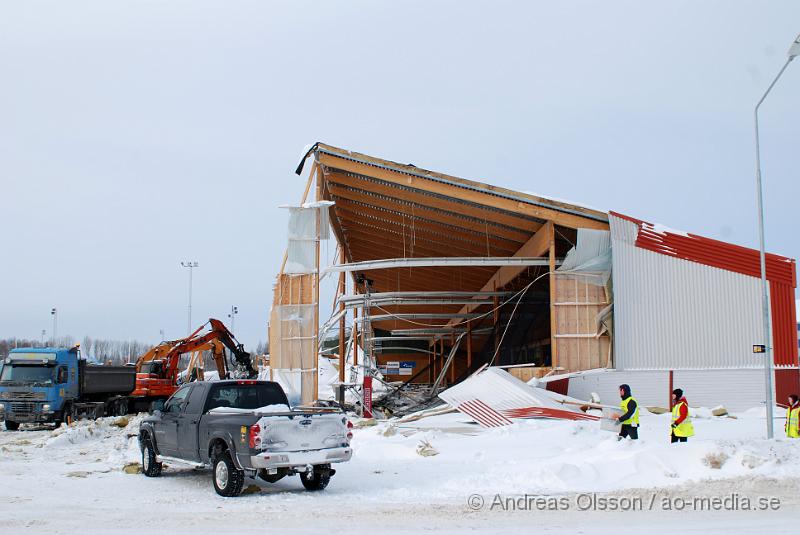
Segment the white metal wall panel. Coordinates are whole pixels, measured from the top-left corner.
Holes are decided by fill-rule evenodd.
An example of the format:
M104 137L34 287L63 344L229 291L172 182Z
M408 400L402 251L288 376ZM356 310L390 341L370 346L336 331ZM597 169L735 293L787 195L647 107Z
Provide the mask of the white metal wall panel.
M763 370L751 369L729 369L725 370L683 370L675 371L673 375L673 388L682 388L690 406L702 406L712 408L721 404L731 412L738 412L757 407L763 407L765 402L764 375ZM773 400L774 398L774 385L773 381Z
M602 373L593 373L576 375L569 378L568 391L568 396L583 400L589 400L592 393L597 393L600 397L602 403L608 405L617 405L620 401L618 389L620 384L627 384L631 386L632 394L642 406L656 406L667 407L669 400L669 384L667 371L610 371Z
M722 405L732 412L739 412L764 405L764 375L762 370L750 369L719 369L717 370L678 370L673 373L673 388L683 389L691 407L706 407L711 408ZM633 396L644 406L669 407L669 371L619 371L615 370L603 373L592 373L569 377L568 396L587 401L593 392L599 394L602 404L613 405L619 403L618 386L627 382L631 387Z
M635 246L638 228L635 223L611 215L610 219L612 246L615 333L614 340L615 368L624 370L662 369L756 368L763 365L762 359L752 353L752 344L763 338L760 314L760 288L758 279L744 275L646 250Z

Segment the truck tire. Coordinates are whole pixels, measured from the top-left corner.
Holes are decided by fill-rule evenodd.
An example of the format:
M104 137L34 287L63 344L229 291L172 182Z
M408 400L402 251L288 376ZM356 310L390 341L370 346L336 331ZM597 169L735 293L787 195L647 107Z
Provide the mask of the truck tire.
M301 481L306 490L313 491L317 491L324 490L330 482L331 475L330 464L315 466L311 472L300 473Z
M122 398L117 400L114 406L114 416L126 416L128 413L128 401L126 398Z
M78 414L77 409L74 404L70 403L69 405L65 406L64 413L65 414L64 419L67 423L68 426L73 424L74 422L78 420Z
M142 449L142 470L144 475L148 477L159 477L162 471L162 463L157 461L154 447L150 439L144 441Z
M19 429L20 424L21 423L7 420L6 419L5 424L6 430L11 431L15 431Z
M219 495L227 497L233 497L237 496L242 492L244 481L244 471L240 470L234 465L229 451L223 451L214 458L212 473L212 478L215 489Z

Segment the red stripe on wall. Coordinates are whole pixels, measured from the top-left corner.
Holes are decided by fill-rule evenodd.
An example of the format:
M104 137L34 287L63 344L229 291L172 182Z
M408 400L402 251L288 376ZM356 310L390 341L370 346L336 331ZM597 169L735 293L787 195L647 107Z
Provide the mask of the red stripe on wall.
M774 282L770 282L770 299L772 322L773 339L772 343L774 362L776 366L798 366L798 344L796 322L796 306L794 296L794 289L791 285Z

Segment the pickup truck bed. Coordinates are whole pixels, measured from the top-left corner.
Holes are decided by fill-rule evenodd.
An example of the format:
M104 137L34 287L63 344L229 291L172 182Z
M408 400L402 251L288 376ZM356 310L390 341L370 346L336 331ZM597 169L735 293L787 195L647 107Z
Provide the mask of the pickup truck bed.
M348 461L351 456L349 422L339 409L291 410L283 390L276 382L246 380L239 381L195 382L180 388L163 407L141 423L139 439L142 450L144 474L151 477L159 475L164 461L213 468L213 482L218 493L225 496L236 496L241 490L245 476L261 478L271 483L289 475L300 474L304 486L311 490L322 490L335 472L331 467L332 463Z

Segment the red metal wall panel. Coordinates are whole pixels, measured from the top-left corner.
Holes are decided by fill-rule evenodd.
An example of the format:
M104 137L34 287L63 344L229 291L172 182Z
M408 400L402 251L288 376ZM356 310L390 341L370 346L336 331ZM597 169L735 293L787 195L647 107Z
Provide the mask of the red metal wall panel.
M654 252L753 277L760 278L760 251L692 234L686 234L659 227L645 221L613 212L609 212L614 216L633 222L639 227L635 246ZM796 309L794 291L797 285L795 260L768 253L766 257L766 272L770 285L773 345L774 351L774 361L776 366L798 366L798 352L796 322Z
M554 392L566 396L568 391L569 383L569 378L565 378L563 379L559 379L547 382L546 385L546 390Z
M775 370L775 398L776 403L786 407L788 396L792 394L800 395L800 370L792 369Z
M790 285L772 281L770 285L770 302L771 306L774 361L776 366L798 366L798 345L796 323L796 315L794 293L794 288Z

